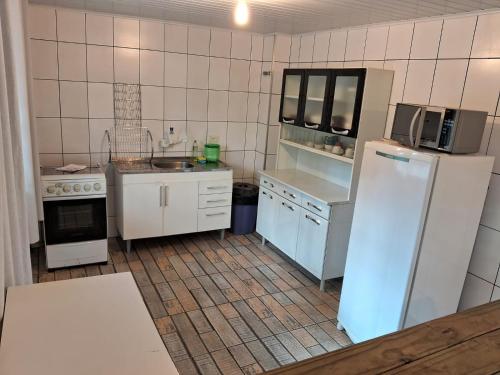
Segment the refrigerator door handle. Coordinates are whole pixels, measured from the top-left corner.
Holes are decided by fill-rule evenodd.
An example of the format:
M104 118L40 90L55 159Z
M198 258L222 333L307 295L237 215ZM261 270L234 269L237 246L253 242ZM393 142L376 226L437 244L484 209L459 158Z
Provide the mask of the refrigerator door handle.
M411 121L410 129L409 130L409 135L410 145L413 147L415 147L415 141L413 138L413 133L415 124L418 117L418 115L420 115L422 111L422 109L420 106L415 113Z

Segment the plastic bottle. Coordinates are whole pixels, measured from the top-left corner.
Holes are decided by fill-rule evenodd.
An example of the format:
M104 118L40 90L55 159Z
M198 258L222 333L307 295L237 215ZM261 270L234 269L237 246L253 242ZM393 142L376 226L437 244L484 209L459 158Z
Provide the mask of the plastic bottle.
M192 155L194 159L195 157L195 160L198 156L198 145L196 140L194 140L192 148Z

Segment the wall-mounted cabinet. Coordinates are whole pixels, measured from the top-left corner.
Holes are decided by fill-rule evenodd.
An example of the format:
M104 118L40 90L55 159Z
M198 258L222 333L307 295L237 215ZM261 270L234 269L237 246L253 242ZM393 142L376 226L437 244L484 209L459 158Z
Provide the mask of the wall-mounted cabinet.
M356 138L362 106L366 74L367 69L284 69L280 114L280 122L334 134L339 134Z
M328 120L327 104L329 100L331 74L329 70L315 69L313 70L306 70L304 74L304 105L303 126L310 129L321 130L326 128Z
M297 124L301 123L301 106L303 98L302 96L304 77L304 70L300 69L286 69L283 77L282 90L279 121L288 124Z

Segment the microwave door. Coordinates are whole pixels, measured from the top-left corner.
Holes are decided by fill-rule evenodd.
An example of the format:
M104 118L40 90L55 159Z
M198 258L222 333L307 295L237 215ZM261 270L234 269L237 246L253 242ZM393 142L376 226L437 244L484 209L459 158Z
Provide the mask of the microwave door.
M445 116L445 109L437 107L427 107L425 117L422 126L422 130L420 138L420 142L422 146L434 149L438 149L442 131L443 124Z

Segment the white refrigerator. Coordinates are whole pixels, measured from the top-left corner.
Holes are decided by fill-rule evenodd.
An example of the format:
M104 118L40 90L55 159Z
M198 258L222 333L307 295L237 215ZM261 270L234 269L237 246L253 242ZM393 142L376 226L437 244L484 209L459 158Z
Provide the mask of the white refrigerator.
M466 155L453 155L409 149L381 141L366 142L360 175L338 316L339 328L345 330L353 342L357 343L456 312L472 251L488 187L494 159L488 156Z

